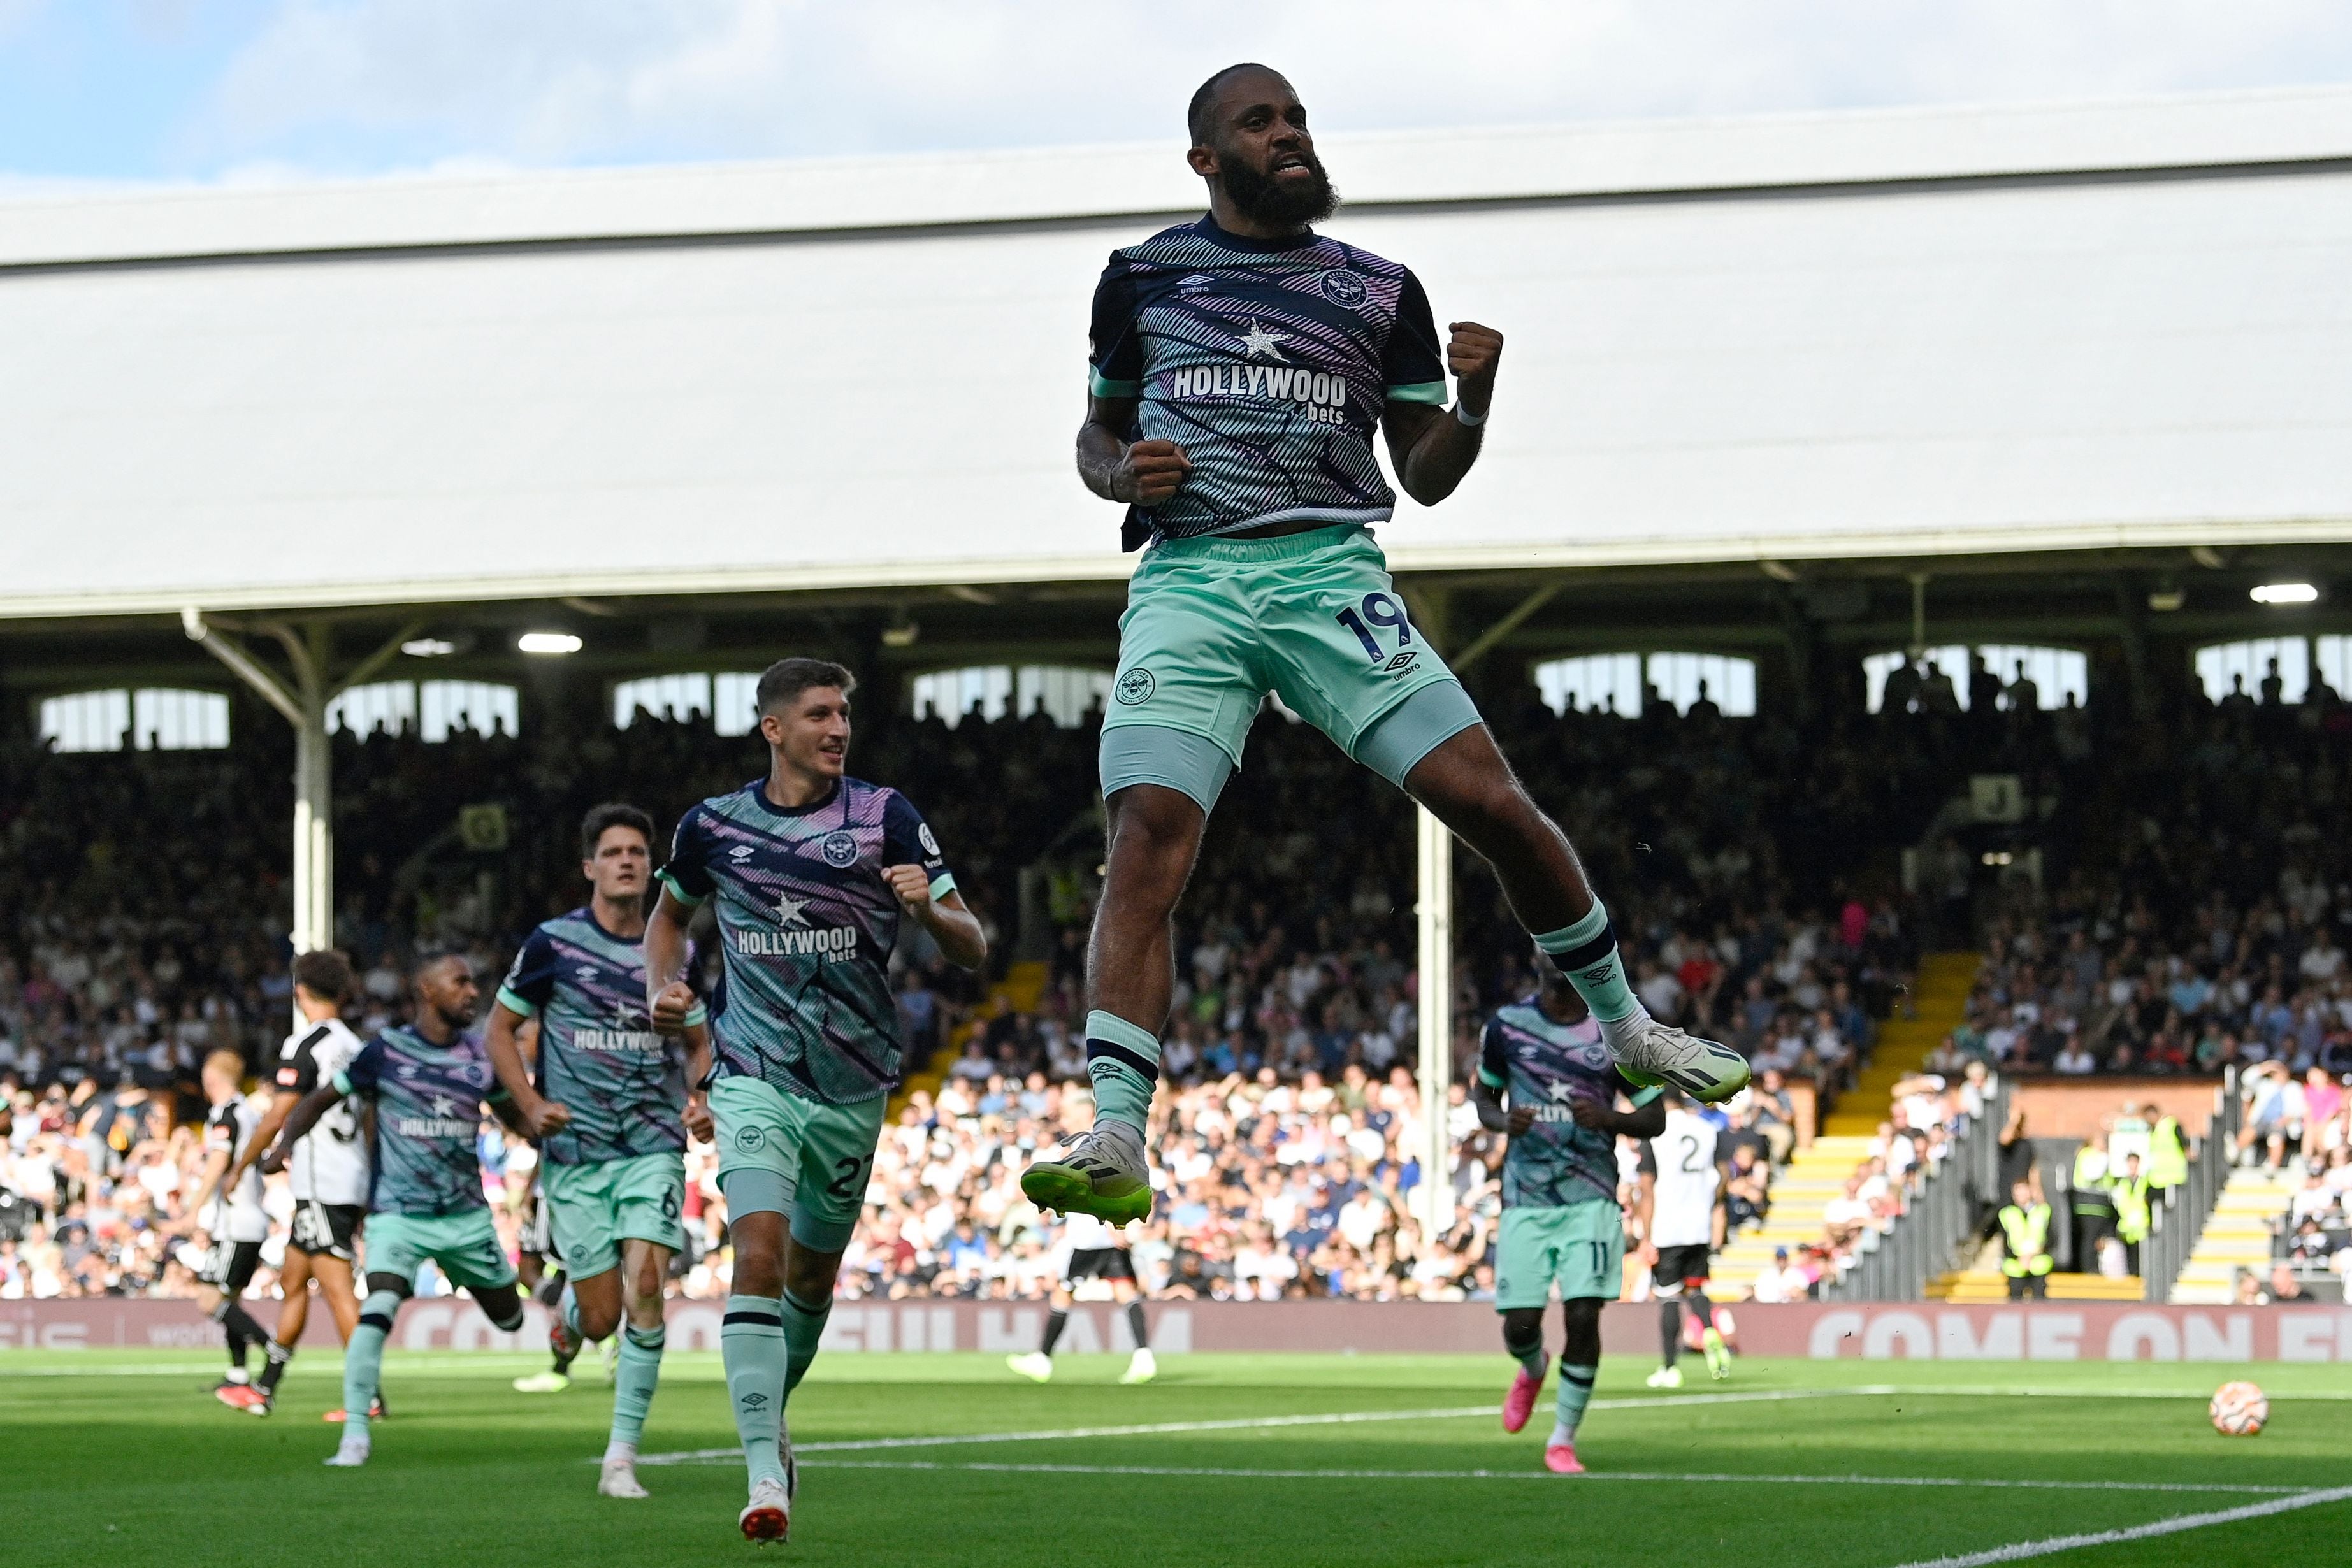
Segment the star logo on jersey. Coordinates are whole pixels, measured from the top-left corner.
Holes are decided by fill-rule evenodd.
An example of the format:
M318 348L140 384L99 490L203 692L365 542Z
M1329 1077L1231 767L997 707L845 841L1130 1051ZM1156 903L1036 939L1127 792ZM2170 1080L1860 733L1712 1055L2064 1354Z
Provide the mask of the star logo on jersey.
M431 1114L437 1118L453 1119L458 1115L457 1108L453 1097L445 1093L436 1093L430 1096Z
M1549 1098L1556 1103L1572 1103L1577 1096L1571 1084L1563 1080L1555 1082L1549 1086Z
M794 899L788 894L779 894L775 915L781 928L807 927L810 923L804 912L809 900Z
M1287 340L1288 335L1265 330L1255 319L1250 319L1250 331L1240 336L1246 358L1255 359L1261 356L1280 362L1286 362L1286 357L1275 346Z

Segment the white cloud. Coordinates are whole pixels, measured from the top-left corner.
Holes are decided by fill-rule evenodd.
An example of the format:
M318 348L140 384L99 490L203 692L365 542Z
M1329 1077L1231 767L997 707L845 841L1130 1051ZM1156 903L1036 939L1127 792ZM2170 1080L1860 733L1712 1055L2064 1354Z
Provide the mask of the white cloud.
M1109 0L914 0L847 5L807 0L659 0L583 5L572 0L287 0L234 61L186 135L198 161L404 167L458 155L541 163L1073 143L1175 138L1188 92L1210 70L1238 58L1263 58L1289 71L1324 127L1355 129L1817 109L1872 104L2083 98L2352 78L2352 13L2335 0L1313 0L1130 4Z

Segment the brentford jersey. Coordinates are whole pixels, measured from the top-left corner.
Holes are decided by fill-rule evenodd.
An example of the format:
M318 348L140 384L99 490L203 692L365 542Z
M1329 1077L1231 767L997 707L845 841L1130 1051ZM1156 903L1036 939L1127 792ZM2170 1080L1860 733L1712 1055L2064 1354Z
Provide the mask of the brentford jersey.
M331 1108L294 1148L288 1166L294 1198L332 1205L365 1205L370 1191L371 1164L360 1105L346 1098ZM290 1034L281 1047L272 1082L278 1092L305 1095L346 1069L362 1047L359 1038L336 1018Z

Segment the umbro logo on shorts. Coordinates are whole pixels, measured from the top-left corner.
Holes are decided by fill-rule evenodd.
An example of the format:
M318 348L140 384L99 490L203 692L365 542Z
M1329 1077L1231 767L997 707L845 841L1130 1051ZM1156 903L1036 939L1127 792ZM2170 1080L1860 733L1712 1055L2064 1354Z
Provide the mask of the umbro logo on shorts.
M1115 688L1115 695L1119 702L1128 706L1139 705L1150 699L1156 690L1156 680L1149 670L1134 667L1119 676Z
M1420 656L1420 649L1409 649L1400 652L1388 660L1383 668L1383 673L1397 674L1409 669Z

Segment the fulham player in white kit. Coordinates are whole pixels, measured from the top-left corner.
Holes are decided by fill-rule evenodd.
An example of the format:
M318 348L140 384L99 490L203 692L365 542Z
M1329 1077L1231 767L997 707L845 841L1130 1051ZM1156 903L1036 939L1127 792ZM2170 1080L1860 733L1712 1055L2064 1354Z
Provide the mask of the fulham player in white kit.
M211 1108L204 1128L205 1161L203 1188L190 1219L207 1233L208 1247L184 1249L183 1256L198 1275L200 1304L225 1331L230 1364L226 1376L213 1391L224 1404L241 1408L258 1396L247 1372L247 1352L268 1337L240 1301L257 1267L269 1229L259 1176L236 1158L252 1145L258 1117L239 1092L245 1061L235 1051L219 1050L205 1057L201 1080Z
M341 1340L347 1344L360 1317L354 1283L357 1241L368 1200L372 1166L362 1111L347 1100L330 1109L294 1147L287 1167L295 1207L280 1277L282 1301L257 1387L242 1406L257 1416L271 1413L277 1388L306 1326L310 1284L315 1281L327 1302ZM269 1074L274 1099L254 1137L237 1157L240 1169L259 1160L300 1098L347 1068L363 1045L339 1015L357 986L348 961L338 952L320 950L299 955L293 964L296 1004L304 1022L282 1042Z
M1668 1089L1664 1130L1645 1145L1640 1166L1645 1239L1651 1251L1654 1291L1660 1304L1662 1366L1646 1380L1651 1388L1676 1388L1683 1384L1678 1360L1686 1312L1698 1328L1711 1375L1718 1381L1729 1375L1729 1351L1714 1322L1714 1306L1706 1293L1711 1253L1725 1241L1726 1211L1717 1126L1695 1112L1686 1096Z
M1053 1353L1066 1328L1077 1285L1087 1280L1106 1281L1114 1302L1123 1307L1135 1349L1120 1381L1128 1385L1148 1382L1156 1375L1156 1363L1149 1343L1140 1285L1123 1227L1116 1228L1092 1215L1075 1211L1067 1214L1061 1244L1066 1255L1039 1351L1007 1357L1010 1368L1041 1384L1053 1376Z

